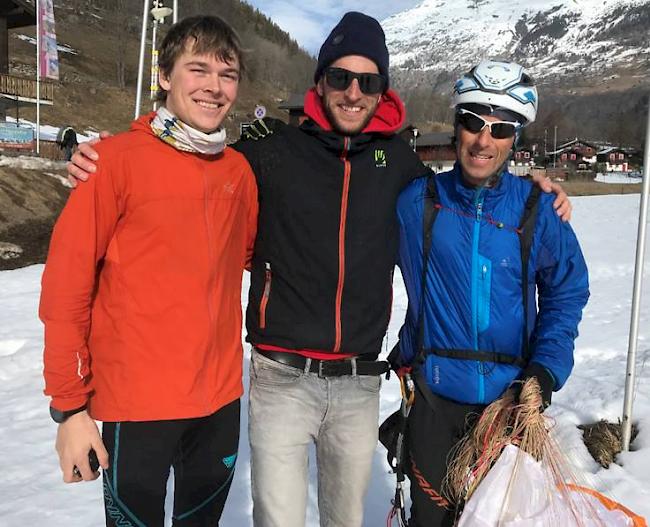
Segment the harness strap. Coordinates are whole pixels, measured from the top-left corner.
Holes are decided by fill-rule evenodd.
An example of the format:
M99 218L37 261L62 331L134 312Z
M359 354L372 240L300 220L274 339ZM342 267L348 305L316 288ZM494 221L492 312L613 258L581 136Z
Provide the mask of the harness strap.
M440 357L464 360L470 360L484 362L489 362L501 364L509 364L518 366L522 368L527 365L527 361L522 358L504 353L479 350L480 351L465 349L435 349L430 348L422 350L425 355L432 354Z
M439 196L436 183L433 175L428 177L426 191L424 198L423 211L423 260L421 289L420 291L421 295L418 318L418 330L417 351L422 350L424 344L425 322L424 312L426 284L426 277L432 244L432 232L435 221L439 211Z
M534 228L536 223L539 206L539 198L541 194L541 188L534 184L527 199L520 223L517 233L520 241L520 250L522 266L521 280L524 316L524 327L522 357L527 365L530 360L531 353L529 343L530 336L529 331L529 294L528 269L534 233Z
M428 177L423 208L423 259L421 293L417 327L418 328L417 353L414 362L414 370L419 370L424 363L427 352L440 356L465 360L472 360L510 364L525 367L530 360L531 353L529 342L529 292L528 269L541 192L541 187L533 185L524 207L519 226L516 230L520 243L520 254L522 266L521 286L524 315L524 324L522 340L522 352L520 358L506 354L495 352L467 350L428 350L424 348L425 320L424 311L426 284L426 279L432 242L433 226L441 207L434 175Z

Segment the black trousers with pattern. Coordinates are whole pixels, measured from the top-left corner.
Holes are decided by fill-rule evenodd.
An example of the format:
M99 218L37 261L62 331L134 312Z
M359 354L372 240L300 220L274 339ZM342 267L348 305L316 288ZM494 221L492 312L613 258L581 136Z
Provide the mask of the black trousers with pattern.
M103 440L109 454L109 468L103 471L104 498L107 527L160 527L164 525L166 491L170 468L174 468L174 490L173 523L175 527L198 527L217 526L228 494L234 472L239 439L240 405L239 398L209 416L199 418L143 422L104 422L102 432Z
M408 458L406 462L407 474L411 482L411 497L412 503L409 527L449 527L454 524L456 512L441 494L441 486L447 471L449 453L454 446L466 433L486 406L480 405L465 405L434 395L429 391L426 399L418 385L415 395L415 399L408 418L407 433ZM429 390L426 386L421 389Z

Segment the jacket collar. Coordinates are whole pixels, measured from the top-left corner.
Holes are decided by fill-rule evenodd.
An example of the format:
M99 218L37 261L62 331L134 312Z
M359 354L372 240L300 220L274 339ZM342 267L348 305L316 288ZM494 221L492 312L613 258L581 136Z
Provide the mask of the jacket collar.
M394 90L388 90L381 98L374 115L366 127L361 134L376 133L384 135L391 135L397 132L402 127L405 120L406 113L404 105L399 96ZM332 131L332 127L327 117L322 104L321 98L318 94L314 86L306 92L304 99L304 111L306 115L320 127L323 131Z
M467 184L462 175L460 164L456 162L451 172L453 179L455 192L462 200L468 204L473 206L479 198L486 202L490 202L498 198L507 192L509 174L505 168L497 177L493 185L486 187L475 187Z
M347 153L354 153L364 149L377 136L391 136L401 128L405 120L405 109L403 103L395 91L389 90L382 96L375 113L366 127L361 133L354 136L345 136L333 131L322 104L321 98L318 94L315 87L306 92L304 100L304 112L310 118L301 125L301 129L307 133L316 137L325 144L326 148L334 152L341 153L345 147L345 140L349 139L346 150Z

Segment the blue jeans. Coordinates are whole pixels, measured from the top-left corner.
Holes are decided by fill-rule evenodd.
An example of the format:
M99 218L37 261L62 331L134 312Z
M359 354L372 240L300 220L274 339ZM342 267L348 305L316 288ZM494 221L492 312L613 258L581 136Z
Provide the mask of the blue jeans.
M358 527L362 525L363 505L369 481L373 456L377 444L380 377L351 375L326 378L279 363L252 351L250 371L249 424L254 527L305 527L308 481L308 447L314 441L316 448L318 479L318 502L321 527Z

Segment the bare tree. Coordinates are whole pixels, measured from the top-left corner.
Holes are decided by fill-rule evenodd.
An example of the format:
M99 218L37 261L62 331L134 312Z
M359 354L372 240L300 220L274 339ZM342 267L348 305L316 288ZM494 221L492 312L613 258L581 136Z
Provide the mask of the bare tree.
M129 16L127 12L127 0L116 0L116 28L115 35L117 42L117 46L115 58L116 72L116 80L117 86L121 89L125 89L126 85L126 60L128 36L128 32Z

